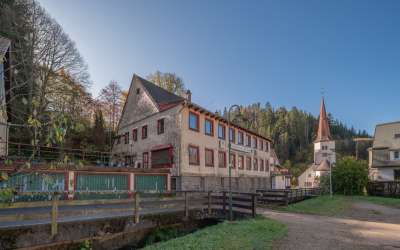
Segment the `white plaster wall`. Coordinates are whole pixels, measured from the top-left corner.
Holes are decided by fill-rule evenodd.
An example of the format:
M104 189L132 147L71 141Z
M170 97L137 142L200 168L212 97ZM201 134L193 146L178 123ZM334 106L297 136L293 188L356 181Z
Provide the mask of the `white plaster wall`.
M375 180L378 181L393 181L394 179L394 170L396 169L400 169L400 167L386 167L382 168L376 168L370 169L370 177Z

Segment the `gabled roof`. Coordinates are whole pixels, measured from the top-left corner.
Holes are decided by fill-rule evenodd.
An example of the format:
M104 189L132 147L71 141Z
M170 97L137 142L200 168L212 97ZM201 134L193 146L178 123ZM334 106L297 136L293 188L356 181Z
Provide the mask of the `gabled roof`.
M184 98L170 92L145 79L144 79L139 76L135 74L134 76L135 80L139 81L153 100L155 101L160 110L167 108L169 108L171 104L175 104L181 102L185 100Z
M0 58L3 58L5 54L8 50L11 44L11 41L8 39L1 36L0 37Z
M330 171L330 165L329 161L325 159L326 160L324 160L318 165L313 165L313 170L316 171Z
M324 98L322 98L322 100L320 108L320 112L318 130L317 135L316 142L327 141L331 140L331 136L330 132L329 123L326 113Z

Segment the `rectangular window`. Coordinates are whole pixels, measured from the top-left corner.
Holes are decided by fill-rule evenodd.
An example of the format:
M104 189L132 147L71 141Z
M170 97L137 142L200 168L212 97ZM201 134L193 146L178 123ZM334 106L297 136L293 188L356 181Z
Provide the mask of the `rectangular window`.
M394 180L396 181L400 181L400 169L395 169L394 172Z
M251 170L252 166L251 165L251 157L246 157L246 168L247 170Z
M258 159L254 158L254 166L253 170L258 171Z
M146 139L147 137L147 132L148 128L147 130L147 125L146 125L142 127L142 139Z
M137 129L133 129L132 132L132 139L133 141L137 141Z
M225 140L226 137L225 126L221 124L218 124L218 138L221 139Z
M239 131L238 132L238 143L239 145L243 145L243 141L244 137L243 136L243 132Z
M189 114L189 127L190 129L195 131L199 131L199 115L195 113L191 112Z
M400 152L398 151L394 151L394 159L400 159Z
M264 160L262 159L260 159L260 171L264 171Z
M151 152L151 167L154 168L168 168L172 167L173 159L173 149L171 148L165 148L167 149L163 149L154 151Z
M256 137L254 137L253 140L253 146L256 150L258 148L258 144L257 141L258 141Z
M209 167L214 167L214 151L211 149L207 149L206 147L205 152L205 165Z
M148 152L144 152L143 155L143 168L148 168L149 166L148 167L149 160L149 156Z
M270 148L269 143L267 140L266 145L266 152L269 152L269 146Z
M260 150L263 150L264 146L264 141L262 140L261 139L259 145L260 143Z
M195 146L189 146L189 164L194 165L199 165L200 163L200 156L199 147Z
M226 166L226 153L223 151L219 151L218 154L218 166L221 168L225 168Z
M120 144L121 142L121 136L118 136L117 139L117 144Z
M269 168L270 170L269 166L269 162L267 159L265 162L265 171L268 172L269 172Z
M205 134L211 136L215 135L214 134L213 121L209 119L205 119Z
M235 129L234 128L230 128L229 131L229 138L231 142L235 143Z
M126 132L124 135L124 142L125 144L129 144L129 132Z
M232 153L231 154L231 158L230 158L232 170L233 169L237 168L236 167L236 155Z
M238 169L244 169L244 156L240 155L238 157Z
M159 119L157 122L157 133L159 134L163 134L164 132L164 119Z
M249 135L245 136L247 137L247 146L250 147L251 147L251 136Z

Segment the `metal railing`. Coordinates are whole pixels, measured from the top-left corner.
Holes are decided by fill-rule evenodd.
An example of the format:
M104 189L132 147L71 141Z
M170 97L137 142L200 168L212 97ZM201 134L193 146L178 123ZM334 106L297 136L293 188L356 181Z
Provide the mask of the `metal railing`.
M110 161L110 152L81 149L65 148L39 145L37 146L29 144L16 142L8 142L8 154L4 162L8 164L19 164L29 162L35 165L46 163L55 163L78 164L101 166L108 166ZM0 141L0 147L6 143L5 141Z

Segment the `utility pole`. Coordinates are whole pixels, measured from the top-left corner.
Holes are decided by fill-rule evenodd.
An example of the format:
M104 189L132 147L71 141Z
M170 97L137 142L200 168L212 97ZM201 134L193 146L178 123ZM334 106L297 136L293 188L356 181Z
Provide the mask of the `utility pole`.
M358 137L360 138L355 138L352 140L356 142L356 153L355 151L356 156L356 160L360 159L359 158L359 142L371 141L374 139L370 138L366 138Z
M229 108L228 113L228 156L228 168L229 176L229 218L232 222L233 218L232 205L232 179L231 174L232 176L231 170L232 172L231 153L231 137L230 118L230 114L232 109L236 107L236 108L240 110L240 107L237 105L233 105ZM232 137L233 139L233 134Z

